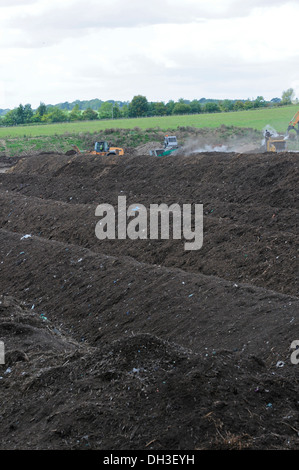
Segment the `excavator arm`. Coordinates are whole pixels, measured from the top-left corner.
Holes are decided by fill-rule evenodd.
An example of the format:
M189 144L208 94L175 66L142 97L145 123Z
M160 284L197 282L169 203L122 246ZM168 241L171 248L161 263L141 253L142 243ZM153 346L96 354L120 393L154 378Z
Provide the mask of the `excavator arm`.
M298 133L296 134L299 135L299 110L294 116L290 122L289 123L287 131L289 132L289 130L294 130ZM296 130L296 126L297 124L298 128Z

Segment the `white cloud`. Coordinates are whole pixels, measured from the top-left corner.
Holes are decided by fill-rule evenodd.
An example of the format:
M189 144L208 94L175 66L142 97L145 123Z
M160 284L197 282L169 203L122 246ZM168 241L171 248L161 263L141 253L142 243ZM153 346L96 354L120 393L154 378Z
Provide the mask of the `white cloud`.
M10 7L10 8L18 6L22 6L30 4L36 3L39 1L37 0L1 0L1 4L0 6L1 8L6 7Z
M92 31L106 29L144 27L152 25L183 24L194 24L213 19L222 19L248 16L253 9L269 6L285 4L279 0L253 0L247 4L239 0L194 0L153 0L149 1L131 0L127 2L123 0L88 0L84 2L77 0L66 0L62 2L57 0L28 0L21 4L16 0L16 4L21 6L13 10L7 7L6 12L10 12L7 23L11 29L19 32L18 39L10 44L25 47L39 47L44 44L58 43L65 38L86 34ZM266 23L269 12L265 11L262 18ZM217 35L217 30L213 33Z
M0 108L17 106L21 102L38 106L40 101L54 104L58 102L93 98L130 100L136 94L143 94L150 100L189 99L205 97L226 98L247 98L262 95L267 99L281 95L282 91L290 87L298 88L298 48L295 39L299 9L298 2L278 0L253 0L247 3L240 0L150 0L131 0L127 2L123 0L87 0L83 3L78 0L44 0L2 1L0 8L0 41L1 79Z

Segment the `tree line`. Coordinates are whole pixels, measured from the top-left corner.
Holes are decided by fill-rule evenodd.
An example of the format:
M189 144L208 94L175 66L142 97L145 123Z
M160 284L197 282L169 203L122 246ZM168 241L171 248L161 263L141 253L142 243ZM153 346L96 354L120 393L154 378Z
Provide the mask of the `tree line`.
M20 105L16 108L8 111L4 116L0 117L0 126L11 126L29 124L44 123L67 122L85 120L99 120L141 117L177 115L188 114L213 113L255 109L264 107L288 105L294 103L294 90L290 88L282 93L282 98L274 98L270 101L266 101L262 96L258 96L255 100L231 100L227 99L221 100L209 100L202 98L199 100L195 99L191 101L181 98L176 102L171 100L166 103L162 102L149 102L145 96L139 95L134 96L131 102L116 102L111 100L104 102L97 100L92 100L89 107L84 101L84 109L80 109L81 102L77 101L71 109L64 103L60 105L46 105L42 101L36 110L33 110L30 104ZM97 110L92 108L98 106Z

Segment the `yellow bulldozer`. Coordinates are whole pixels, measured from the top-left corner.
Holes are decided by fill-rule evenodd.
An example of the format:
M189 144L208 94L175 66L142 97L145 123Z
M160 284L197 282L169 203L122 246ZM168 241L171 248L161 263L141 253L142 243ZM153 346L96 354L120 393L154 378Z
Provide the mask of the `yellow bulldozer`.
M124 154L124 150L123 148L115 147L111 147L108 143L107 141L99 141L94 143L94 150L88 151L82 151L75 145L72 146L76 152L77 153L81 153L89 155L108 156L114 156L112 155L123 156Z

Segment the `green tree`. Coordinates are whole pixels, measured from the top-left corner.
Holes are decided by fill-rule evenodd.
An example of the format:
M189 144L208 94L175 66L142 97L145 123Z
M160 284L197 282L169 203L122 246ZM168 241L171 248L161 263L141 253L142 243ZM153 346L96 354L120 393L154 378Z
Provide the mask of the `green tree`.
M206 102L204 106L204 112L209 113L214 113L221 112L221 110L218 104L219 103L211 102Z
M236 100L236 103L235 101L233 109L237 111L245 109L244 108L244 102L240 100Z
M69 114L69 117L70 121L78 121L82 118L81 113L78 102L73 108Z
M37 113L41 116L42 116L47 113L47 106L44 104L46 103L40 102L40 104L36 111L36 113Z
M148 101L146 97L141 95L137 95L135 96L134 96L130 104L129 105L129 116L132 117L139 117L146 116L148 111L149 107Z
M82 116L83 119L86 120L94 120L98 119L98 113L90 108L87 108L87 109L83 111Z
M113 103L112 110L112 118L115 119L120 118L121 116L121 111L118 103Z
M199 100L198 100L195 99L190 102L191 113L193 114L197 114L201 113L202 109Z
M172 100L170 100L166 105L166 111L167 115L171 115L173 113L173 109L175 105L175 102Z
M172 114L177 115L186 114L190 114L191 112L191 106L181 101L180 101L176 103L175 104L173 108L172 113Z
M68 121L68 114L59 108L58 107L54 107L50 109L52 110L46 114L43 115L42 120L42 121L51 122L64 122Z
M24 107L21 103L16 110L17 124L23 124L24 122Z
M147 116L149 117L154 116L156 115L155 106L156 103L154 102L149 102L148 105Z
M23 121L24 123L28 123L32 122L32 119L34 114L32 109L31 104L26 104L23 109Z
M154 103L154 109L155 115L159 116L163 116L166 115L167 111L167 109L164 102L158 102Z
M220 103L220 107L222 111L227 112L232 111L234 108L234 102L232 100L226 99Z
M282 97L281 102L282 105L288 105L293 103L295 97L295 93L293 88L290 88L288 89L282 93Z
M17 109L13 109L13 110L8 111L5 115L3 119L3 125L7 126L11 126L19 124L18 123Z
M129 116L129 106L130 105L126 104L122 106L120 110L120 117L124 118L128 118Z
M31 121L33 116L33 112L30 104L27 104L24 106L21 104L16 108L7 112L3 120L3 124L9 126L14 125L18 125L28 123L32 122Z
M24 106L21 104L16 108L7 112L2 121L3 125L11 126L12 125L20 125L35 122L60 122L68 120L68 115L58 108L52 107L50 112L46 113L44 107L38 108L35 114L32 109L31 104L27 104Z
M254 105L252 101L248 99L248 100L245 101L244 105L244 109L247 110L252 109Z
M39 106L36 111L32 117L31 121L34 122L41 122L42 118L47 112L47 106L43 103L41 102Z
M111 119L112 117L112 115L113 103L108 101L102 103L99 110L99 119Z
M266 105L265 98L264 100L263 96L259 96L254 100L253 105L253 107L256 108L264 107Z

